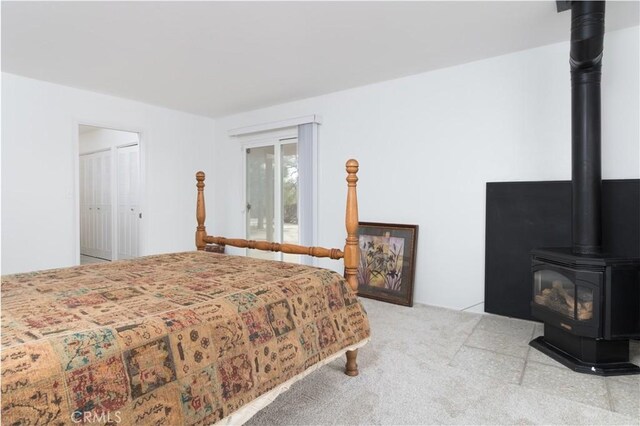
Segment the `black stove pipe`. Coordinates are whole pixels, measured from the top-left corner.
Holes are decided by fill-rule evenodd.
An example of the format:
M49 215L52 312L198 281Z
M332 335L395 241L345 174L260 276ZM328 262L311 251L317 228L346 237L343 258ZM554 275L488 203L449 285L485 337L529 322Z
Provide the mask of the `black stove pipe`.
M572 91L572 226L573 252L577 254L595 254L601 251L602 242L601 215L601 70L603 52L605 1L572 1L571 6L571 45L570 56Z

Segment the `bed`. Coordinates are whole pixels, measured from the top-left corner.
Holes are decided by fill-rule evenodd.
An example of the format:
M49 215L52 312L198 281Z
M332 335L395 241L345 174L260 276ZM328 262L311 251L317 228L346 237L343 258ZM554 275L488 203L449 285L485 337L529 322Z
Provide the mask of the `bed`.
M348 194L346 220L347 238L344 250L281 244L208 236L205 229L204 173L197 173L196 251L149 256L132 260L2 276L2 338L1 365L2 423L27 425L88 423L127 424L241 424L299 379L322 365L347 353L346 374L357 375L356 350L368 342L370 331L367 316L355 293L358 251L356 186L358 165L354 159L347 163ZM330 270L309 266L204 252L206 244L230 245L345 260L345 278Z

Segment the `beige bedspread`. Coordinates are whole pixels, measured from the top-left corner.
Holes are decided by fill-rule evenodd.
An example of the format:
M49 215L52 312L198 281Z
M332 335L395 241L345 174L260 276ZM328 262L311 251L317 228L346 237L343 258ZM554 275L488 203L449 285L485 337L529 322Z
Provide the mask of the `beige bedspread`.
M81 422L133 424L210 424L226 417L248 402L305 371L309 367L345 348L367 339L370 333L367 314L342 277L332 271L299 265L203 252L189 252L154 256L105 264L98 264L2 277L2 321L1 384L2 424L72 424Z

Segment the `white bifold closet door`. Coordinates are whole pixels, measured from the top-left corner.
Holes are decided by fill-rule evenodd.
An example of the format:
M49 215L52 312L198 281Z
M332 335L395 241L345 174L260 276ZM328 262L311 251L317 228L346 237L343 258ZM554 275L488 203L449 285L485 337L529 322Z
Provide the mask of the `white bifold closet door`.
M111 184L112 162L110 150L80 156L80 200L81 254L112 260L112 199Z
M139 223L140 219L139 202L139 149L137 144L131 146L121 147L117 148L117 182L118 187L117 196L118 231L117 235L118 245L118 259L125 259L137 257L139 252Z

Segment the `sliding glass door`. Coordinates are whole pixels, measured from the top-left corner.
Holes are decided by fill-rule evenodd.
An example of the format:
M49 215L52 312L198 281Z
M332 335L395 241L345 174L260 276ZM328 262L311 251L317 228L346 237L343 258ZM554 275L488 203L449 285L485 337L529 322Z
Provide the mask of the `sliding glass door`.
M263 145L246 148L246 221L247 239L296 244L299 243L298 201L299 197L298 184L298 160L297 137L275 139ZM253 250L248 250L247 255L254 257L299 262L299 256Z

